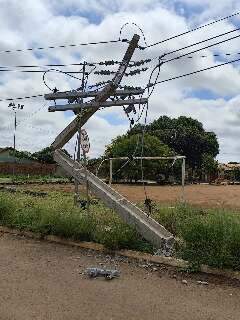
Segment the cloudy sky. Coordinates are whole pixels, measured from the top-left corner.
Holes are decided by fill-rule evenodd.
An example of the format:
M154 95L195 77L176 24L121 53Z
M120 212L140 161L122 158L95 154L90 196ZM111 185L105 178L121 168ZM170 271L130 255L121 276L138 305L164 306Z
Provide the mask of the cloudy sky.
M0 99L41 94L50 92L43 82L41 73L22 73L23 68L16 68L17 65L37 65L42 66L52 63L69 64L83 62L98 62L104 60L121 60L127 47L127 43L116 43L42 50L24 50L18 53L15 49L21 49L65 45L104 40L117 40L122 25L129 23L122 31L122 38L130 39L134 33L140 34L140 45L144 46L145 42L141 32L133 23L137 24L143 31L147 45L239 11L239 0L67 0L0 0L0 28L1 32L0 45L0 67L7 66L14 72L0 72ZM149 101L149 122L162 115L177 117L181 115L190 116L202 122L206 130L213 131L217 134L220 145L219 161L240 161L240 83L239 62L222 67L157 85ZM50 145L56 135L74 118L71 112L62 112L48 113L49 102L41 98L23 100L24 110L17 111L17 149L35 151ZM235 39L194 54L192 59L184 58L167 63L162 66L159 81L235 59L239 59L239 38ZM114 137L127 131L129 127L128 119L119 106L97 112L86 125L91 141L91 157L102 155L105 146ZM165 53L240 27L240 15L200 30L143 50L136 50L133 59L138 60L157 57ZM13 145L13 134L14 114L8 106L9 102L1 100L0 105L1 118L0 125L0 147ZM75 89L80 86L80 80L55 72L49 72L46 77L46 83L51 88L57 87L61 91ZM146 87L152 69L158 61L153 59L146 67L150 69L140 75L123 78L123 84ZM180 52L181 54L240 34L236 32ZM106 81L110 77L93 75L89 77L88 86L101 81ZM80 71L81 67L70 66L60 68L64 71ZM73 153L75 138L67 144L67 149ZM45 66L34 70L48 70ZM106 67L113 72L116 67ZM170 59L178 54L171 54ZM92 71L89 66L86 71ZM81 73L75 76L81 78ZM95 70L101 70L101 66Z

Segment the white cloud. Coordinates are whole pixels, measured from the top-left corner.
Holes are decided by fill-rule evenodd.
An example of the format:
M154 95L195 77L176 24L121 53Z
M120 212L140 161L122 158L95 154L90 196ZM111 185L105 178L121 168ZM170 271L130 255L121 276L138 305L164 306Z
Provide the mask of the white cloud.
M92 0L48 0L24 1L24 6L17 0L1 0L0 23L1 31L0 50L78 43L118 38L121 26L127 22L137 23L144 31L148 43L152 43L186 30L199 23L209 21L210 18L234 12L238 2L234 0L229 1L191 0L182 0L180 4L184 4L190 8L198 6L201 10L199 15L192 14L190 18L176 13L173 2L152 0L124 0L120 1ZM158 85L150 100L149 122L164 114L171 116L187 115L202 121L207 130L214 130L219 136L222 154L221 159L232 160L230 153L236 153L239 132L238 119L240 77L237 65L228 66ZM46 103L43 99L24 100L25 109L17 114L19 121L28 118L17 128L17 147L35 151L50 144L58 133L73 119L60 112L48 114L47 107L34 114L33 113ZM122 43L115 45L103 45L41 51L26 51L22 53L0 54L0 65L37 64L41 65L54 62L67 63L76 63L84 60L97 61L108 59L121 60L127 45ZM86 126L92 142L91 156L96 156L102 153L105 145L114 137L127 131L129 125L124 114L120 108L113 110L109 109L96 113ZM40 74L9 73L0 73L0 99L48 92L44 85ZM211 27L142 51L138 50L134 55L134 60L157 56L161 54L234 28L232 23L225 21ZM208 49L203 52L208 58L183 59L163 65L159 81L213 65L217 61L212 55L213 49ZM12 144L13 115L7 107L8 103L1 102L0 146ZM50 87L56 87L63 91L80 86L80 81L55 73L47 74L47 82ZM146 86L151 70L132 79L126 78L122 82L138 86ZM222 52L238 52L238 39L220 47ZM208 90L220 97L216 99L207 100L194 94L200 90ZM129 25L123 30L123 37L130 39L134 32L140 32L136 27ZM108 78L92 75L89 80L89 84L99 81L103 81ZM92 15L101 17L100 21L91 22L87 19ZM74 140L67 147L73 150ZM227 96L233 96L231 100L223 100ZM63 69L75 70L75 67L67 67ZM144 45L142 37L139 44ZM153 60L151 66L158 62ZM189 98L189 93L194 96Z

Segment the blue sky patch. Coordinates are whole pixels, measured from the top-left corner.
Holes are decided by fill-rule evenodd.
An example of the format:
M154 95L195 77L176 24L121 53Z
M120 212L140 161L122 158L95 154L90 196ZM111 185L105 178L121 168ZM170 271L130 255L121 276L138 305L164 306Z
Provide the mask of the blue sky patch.
M201 89L199 90L193 90L186 93L186 98L194 98L204 100L214 100L222 98L223 99L226 101L227 101L233 98L233 96L221 96L215 93L210 90L206 89Z

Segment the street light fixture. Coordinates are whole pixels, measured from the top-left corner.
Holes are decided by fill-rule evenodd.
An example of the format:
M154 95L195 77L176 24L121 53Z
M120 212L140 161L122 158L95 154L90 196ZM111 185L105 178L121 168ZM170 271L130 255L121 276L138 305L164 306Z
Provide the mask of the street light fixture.
M13 174L13 181L14 179L15 171L16 155L16 137L17 121L17 110L23 110L24 106L25 105L19 104L15 105L15 104L16 103L13 102L9 103L8 107L12 109L14 112L14 133L13 137L14 141L13 140L14 150L14 157Z

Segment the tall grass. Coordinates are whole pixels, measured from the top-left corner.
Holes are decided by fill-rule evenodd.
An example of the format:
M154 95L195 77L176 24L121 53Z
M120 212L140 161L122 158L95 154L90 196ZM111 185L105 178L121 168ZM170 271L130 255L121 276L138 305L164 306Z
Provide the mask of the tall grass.
M111 210L107 208L100 202L90 207L90 214L83 210L74 206L72 198L70 194L58 193L50 193L49 197L42 199L17 193L11 194L4 192L0 192L0 224L15 228L24 229L37 232L44 234L50 234L70 238L76 240L100 242L110 249L118 249L125 248L149 252L153 252L152 246L144 240L141 237L134 229L126 224ZM175 207L159 206L155 208L153 216L158 222L162 224L180 240L177 250L176 255L189 261L194 268L198 268L201 263L220 268L232 268L236 270L240 270L240 214L236 212L230 212L223 210L204 210L184 205L176 205Z
M198 268L202 264L206 264L214 267L223 268L232 268L240 271L240 217L239 213L233 212L229 212L225 210L203 210L198 208L194 208L186 205L178 205L174 208L161 208L157 209L154 217L175 235L182 240L179 248L178 249L178 255L192 263L193 268Z
M41 233L42 234L50 234L82 241L94 241L102 244L111 249L118 249L127 248L152 252L152 246L140 237L134 229L122 222L118 216L109 209L105 207L101 203L91 206L90 214L83 210L73 205L73 201L71 196L58 193L53 193L48 199L40 199L29 196L16 194L12 195L1 191L0 196L0 224L7 226Z

